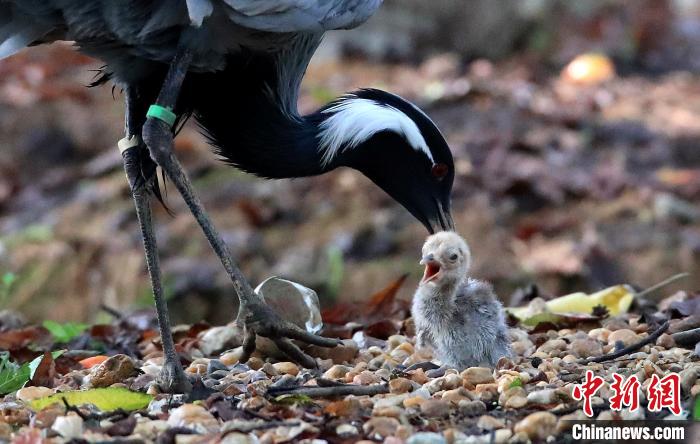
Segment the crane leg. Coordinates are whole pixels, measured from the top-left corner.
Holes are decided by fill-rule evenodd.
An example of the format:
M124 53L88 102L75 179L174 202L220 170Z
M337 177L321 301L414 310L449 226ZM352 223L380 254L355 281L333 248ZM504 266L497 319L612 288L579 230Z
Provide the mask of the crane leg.
M169 124L161 119L148 116L141 133L153 159L165 172L180 193L230 277L239 300L238 322L244 326L245 333L243 362L247 361L255 348L255 335L265 336L272 340L280 350L299 363L308 368L316 368L316 361L301 350L290 339L294 339L325 347L333 347L339 344L338 340L316 336L281 318L272 310L265 303L253 290L234 261L227 247L195 193L191 184L180 163L174 155L173 144L173 133ZM156 103L157 107L171 110L175 108L178 95L191 61L191 54L186 50L180 49L172 62Z
M189 393L193 387L182 369L179 357L176 351L172 336L167 306L163 292L156 239L153 228L150 195L150 181L155 180L154 173L149 177L145 177L142 170L142 156L148 155L139 135L143 122L138 120L137 114L134 109L137 101L133 91L126 90L126 137L120 143L124 166L131 190L141 231L147 265L154 297L163 350L165 358L163 368L157 382L163 391L177 393Z

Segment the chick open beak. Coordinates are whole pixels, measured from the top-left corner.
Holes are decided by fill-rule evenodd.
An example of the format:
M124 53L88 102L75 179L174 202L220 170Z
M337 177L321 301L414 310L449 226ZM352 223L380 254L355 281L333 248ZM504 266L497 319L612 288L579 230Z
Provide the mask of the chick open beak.
M437 278L439 274L441 268L440 263L433 259L432 255L430 255L421 259L420 264L425 265L424 275L420 283L427 283Z

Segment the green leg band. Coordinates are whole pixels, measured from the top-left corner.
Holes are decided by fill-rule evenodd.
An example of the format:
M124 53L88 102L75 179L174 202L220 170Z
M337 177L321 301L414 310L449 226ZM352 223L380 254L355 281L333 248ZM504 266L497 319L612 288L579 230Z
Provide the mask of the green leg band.
M177 118L176 114L171 111L171 109L154 104L149 107L146 116L158 119L166 123L171 127L173 126Z

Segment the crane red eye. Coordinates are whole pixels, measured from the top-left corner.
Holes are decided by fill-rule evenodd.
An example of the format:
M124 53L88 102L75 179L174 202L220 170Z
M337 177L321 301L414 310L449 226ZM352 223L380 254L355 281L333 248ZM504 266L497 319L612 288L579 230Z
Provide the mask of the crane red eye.
M442 163L437 163L432 166L431 171L432 176L439 180L442 180L447 174L449 170L448 166L446 164Z

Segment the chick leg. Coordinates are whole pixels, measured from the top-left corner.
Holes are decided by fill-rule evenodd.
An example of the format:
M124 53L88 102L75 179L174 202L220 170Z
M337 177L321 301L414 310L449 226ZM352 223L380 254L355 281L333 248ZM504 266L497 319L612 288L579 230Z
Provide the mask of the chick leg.
M163 391L178 393L189 393L192 387L183 370L173 342L167 306L163 293L156 240L153 228L150 202L149 181L155 177L145 178L142 172L141 156L147 155L138 135L143 122L138 122L134 108L136 104L135 94L127 88L126 95L126 117L125 121L126 137L120 144L124 167L131 190L141 231L146 258L146 262L149 274L155 303L165 361L160 375L157 382Z
M245 352L242 361L247 360L254 349L256 335L266 336L275 342L279 349L301 364L306 367L316 367L316 362L292 343L290 338L321 346L332 347L338 344L337 340L316 336L282 319L268 307L260 297L256 295L236 264L233 260L227 247L195 193L189 180L173 151L173 134L169 125L159 118L149 117L143 127L143 138L155 162L164 170L183 198L230 277L240 302L238 320L245 328L244 348ZM179 50L172 63L157 100L157 106L173 110L192 57L188 50Z

